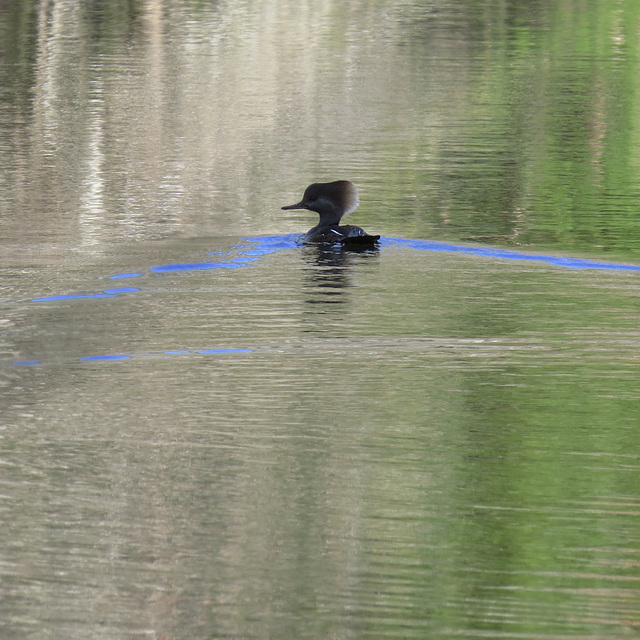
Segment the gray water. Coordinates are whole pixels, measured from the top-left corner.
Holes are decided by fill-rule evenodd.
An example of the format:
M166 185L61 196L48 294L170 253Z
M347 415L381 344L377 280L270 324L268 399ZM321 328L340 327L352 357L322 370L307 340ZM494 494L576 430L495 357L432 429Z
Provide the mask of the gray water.
M640 455L638 362L639 158L637 6L596 2L578 12L571 3L409 2L164 2L98 3L43 0L0 6L0 264L2 268L0 415L0 638L632 638L640 635ZM316 222L310 212L279 210L298 199L309 182L350 178L360 188L361 206L348 220L384 237L378 250L355 253L300 246L295 239Z

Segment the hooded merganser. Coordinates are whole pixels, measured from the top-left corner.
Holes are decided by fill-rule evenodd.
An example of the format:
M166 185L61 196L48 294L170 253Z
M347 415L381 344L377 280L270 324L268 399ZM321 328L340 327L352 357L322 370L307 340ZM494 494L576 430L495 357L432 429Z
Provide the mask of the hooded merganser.
M317 212L320 217L319 224L308 231L303 237L303 242L308 243L341 244L346 247L365 247L375 245L380 236L368 235L362 228L351 225L339 225L340 221L343 216L354 211L359 206L359 196L355 185L349 181L341 180L327 183L314 183L305 190L303 198L299 203L282 207L283 210L298 209L305 209Z

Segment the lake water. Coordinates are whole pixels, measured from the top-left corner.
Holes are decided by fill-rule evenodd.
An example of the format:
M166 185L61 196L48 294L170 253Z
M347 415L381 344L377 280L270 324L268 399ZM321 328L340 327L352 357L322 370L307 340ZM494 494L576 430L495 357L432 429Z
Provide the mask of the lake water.
M136 0L126 3L22 0L0 6L0 329L0 635L1 639L414 638L612 639L640 636L640 312L640 83L637 3L503 2L341 2ZM317 221L313 213L279 209L299 200L309 182L350 178L360 189L361 206L347 220L383 237L378 250L359 253L300 246L296 239Z

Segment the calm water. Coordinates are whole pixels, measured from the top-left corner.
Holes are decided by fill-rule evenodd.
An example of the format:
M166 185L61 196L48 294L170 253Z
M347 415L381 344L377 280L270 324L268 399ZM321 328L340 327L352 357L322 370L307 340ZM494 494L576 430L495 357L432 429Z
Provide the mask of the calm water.
M637 34L640 6L594 2L579 11L570 2L192 2L176 0L117 3L24 0L0 6L0 310L0 638L286 638L632 638L640 636L640 440L639 419L640 114ZM297 245L296 235L316 223L306 211L281 212L310 182L343 178L357 182L363 203L349 220L383 236L379 251L347 254Z

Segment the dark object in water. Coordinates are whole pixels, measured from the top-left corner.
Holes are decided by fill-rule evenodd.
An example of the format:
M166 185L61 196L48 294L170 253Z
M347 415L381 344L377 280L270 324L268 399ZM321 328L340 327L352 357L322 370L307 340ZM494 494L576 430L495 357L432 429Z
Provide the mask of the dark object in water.
M369 235L361 228L353 225L339 225L340 221L343 216L355 210L359 204L359 196L356 187L350 181L340 180L327 183L314 183L305 190L303 198L299 203L282 207L283 210L298 209L305 209L317 212L320 217L319 223L307 232L303 238L303 243L322 243L335 244L340 243L347 249L372 248L381 237Z

